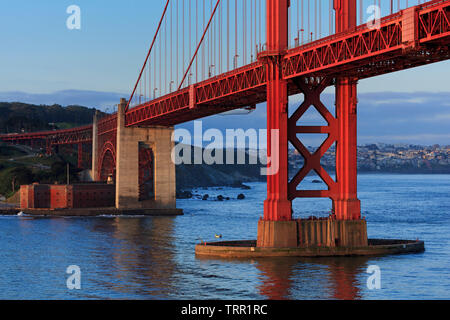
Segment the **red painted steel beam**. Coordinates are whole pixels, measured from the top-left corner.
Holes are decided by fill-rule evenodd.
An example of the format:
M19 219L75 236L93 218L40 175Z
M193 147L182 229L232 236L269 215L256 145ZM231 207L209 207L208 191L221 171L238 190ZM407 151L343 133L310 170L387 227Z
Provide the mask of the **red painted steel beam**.
M92 125L87 125L89 126L77 127L79 128L61 130L49 131L38 132L32 133L14 134L0 135L0 140L7 142L10 141L21 142L32 141L37 139L46 140L50 141L52 145L68 144L87 143L92 142Z
M283 55L288 45L288 14L289 0L267 0L267 45L269 54L264 58L267 63L267 155L271 162L267 166L275 169L275 172L268 172L267 181L267 198L264 202L264 221L290 221L292 218L292 207L291 202L288 198L288 96L287 81L282 78L282 61Z
M324 78L314 81L304 78L295 80L295 84L304 95L304 100L301 104L289 119L288 127L289 129L289 140L304 159L304 165L291 180L289 183L289 199L293 200L296 198L312 198L322 197L334 199L338 192L338 185L321 165L320 160L338 138L338 121L328 110L319 98L324 89L332 83L332 78ZM325 133L329 135L315 152L311 153L301 141L297 134L305 134ZM311 171L315 171L322 179L327 186L327 190L303 190L298 188L300 184ZM327 123L327 126L303 126L298 124L301 119L309 108L315 108L321 115Z
M360 201L357 197L357 90L356 79L348 77L341 77L336 80L336 111L338 130L338 134L336 150L336 178L338 186L338 196L333 200L334 214L338 220L355 220L360 219L361 213L361 208Z
M333 199L334 216L339 220L355 220L360 219L361 213L361 208L360 201L357 197L357 80L353 77L337 77L335 87L337 128L336 163L337 198ZM336 28L337 32L344 32L354 29L357 24L357 19L356 0L335 0L336 20Z
M112 133L115 133L117 129L117 115L116 113L101 119L98 122L98 135L100 136Z

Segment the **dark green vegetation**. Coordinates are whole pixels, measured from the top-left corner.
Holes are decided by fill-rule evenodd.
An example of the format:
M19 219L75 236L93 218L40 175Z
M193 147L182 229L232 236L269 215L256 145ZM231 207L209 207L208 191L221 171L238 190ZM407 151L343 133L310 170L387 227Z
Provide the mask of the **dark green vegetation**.
M4 145L0 145L0 158L7 157L19 157L24 156L27 154L26 152L11 146Z
M56 182L61 183L66 183L67 179L67 164L69 164L70 181L75 183L78 179L78 175L79 169L76 168L76 158L72 155L67 156L57 155L49 157L39 154L28 153L21 149L11 146L7 146L0 143L0 194L8 198L18 191L21 185L26 184L30 184L36 182L52 184Z
M10 103L0 102L0 133L15 133L59 129L65 129L91 123L96 110L80 106L70 106L64 107L55 104L51 106L43 105L35 105L16 102Z
M57 155L50 157L40 154L34 154L34 151L28 150L26 148L10 146L0 143L0 195L9 196L13 195L19 188L21 184L29 184L34 182L47 183L65 183L67 179L67 165L69 162L70 172L70 178L72 182L78 179L78 169L76 169L76 158L73 154L68 156L64 155ZM63 107L60 105L37 105L15 102L12 103L0 102L0 133L12 133L31 132L58 129L66 129L91 123L96 110L80 106L71 106Z

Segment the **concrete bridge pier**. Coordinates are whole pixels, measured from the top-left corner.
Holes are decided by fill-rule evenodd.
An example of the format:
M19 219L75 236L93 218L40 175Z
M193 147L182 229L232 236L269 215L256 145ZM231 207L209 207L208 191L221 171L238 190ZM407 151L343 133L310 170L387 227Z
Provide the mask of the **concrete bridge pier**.
M172 139L173 127L125 127L125 111L127 104L126 99L122 99L118 107L116 158L116 209L176 209L176 194L175 165L171 158L171 152L174 145ZM152 154L151 158L144 161L148 167L142 171L142 154ZM147 181L147 186L142 186L145 180Z

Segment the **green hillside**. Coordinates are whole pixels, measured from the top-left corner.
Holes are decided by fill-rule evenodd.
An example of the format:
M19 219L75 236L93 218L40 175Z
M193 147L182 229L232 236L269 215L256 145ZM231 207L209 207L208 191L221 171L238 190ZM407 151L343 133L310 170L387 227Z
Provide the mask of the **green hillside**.
M11 133L30 132L57 129L64 129L87 124L92 123L92 118L97 110L80 106L70 106L64 107L60 105L37 105L15 102L12 103L0 102L0 133Z

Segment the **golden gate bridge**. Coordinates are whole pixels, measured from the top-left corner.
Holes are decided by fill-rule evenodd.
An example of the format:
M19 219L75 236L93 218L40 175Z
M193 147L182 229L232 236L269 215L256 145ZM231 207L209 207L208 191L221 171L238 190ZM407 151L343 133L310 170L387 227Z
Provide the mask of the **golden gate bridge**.
M122 99L117 112L100 119L96 117L92 125L65 130L0 135L0 140L15 144L23 143L45 147L48 154L57 145L78 145L80 167L84 144L92 144L92 175L95 181L104 181L112 174L116 182L116 207L141 206L139 192L143 183L147 183L146 166L154 165L155 195L161 194L160 207L175 206L175 181L173 164L168 164L171 144L170 135L175 125L221 113L267 102L268 156L276 154L279 160L279 172L267 177L267 198L264 204L264 216L258 228L258 247L290 247L294 241L287 235L297 232L292 225L280 223L292 221L292 201L297 198L331 198L333 205L331 220L340 222L353 221L354 225L341 224L340 244L330 240L330 231L321 232L325 238L317 242L337 245L357 246L366 243L365 221L361 220L361 207L357 195L357 84L359 80L425 65L449 59L450 27L450 0L418 1L394 1L332 0L328 1L290 0L193 0L185 1L167 0L137 80L128 100ZM305 159L304 166L289 180L287 158L289 145L293 146ZM316 172L327 186L326 190L302 190L298 186L311 171ZM321 165L320 160L332 145L336 145L336 176L334 180ZM305 126L298 123L309 108L315 108L326 121L325 126ZM299 136L305 135L324 134L328 136L315 152L309 152ZM321 94L327 87L335 87L335 112L321 101ZM303 93L303 103L289 111L289 96ZM274 130L278 133L274 140L270 133ZM359 234L352 239L346 235Z

